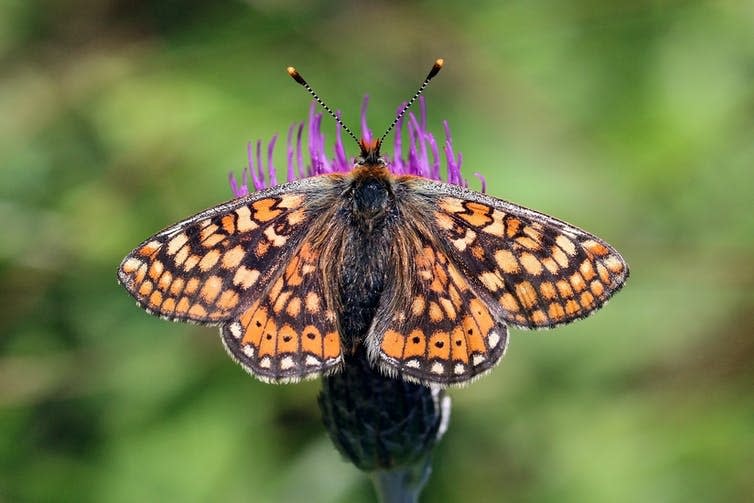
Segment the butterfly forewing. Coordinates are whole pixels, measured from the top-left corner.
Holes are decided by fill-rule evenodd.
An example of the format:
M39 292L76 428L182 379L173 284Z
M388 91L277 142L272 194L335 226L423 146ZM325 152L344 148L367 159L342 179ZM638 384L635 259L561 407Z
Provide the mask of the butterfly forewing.
M123 260L119 269L119 280L144 308L155 314L173 320L213 324L228 318L236 311L249 290L256 290L265 285L264 280L275 272L280 258L296 247L307 219L304 207L306 194L294 192L283 193L261 193L208 210L157 234L138 247Z
M522 207L459 187L428 181L411 180L411 186L430 203L433 222L438 232L451 247L453 259L469 278L475 288L487 292L502 309L504 321L525 328L548 328L588 316L606 302L624 283L628 275L628 267L620 254L604 241L572 225Z

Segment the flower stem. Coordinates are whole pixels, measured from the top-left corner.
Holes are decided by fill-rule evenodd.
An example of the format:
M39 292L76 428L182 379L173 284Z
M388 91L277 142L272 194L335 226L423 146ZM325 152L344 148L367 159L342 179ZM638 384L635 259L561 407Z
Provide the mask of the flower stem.
M418 502L420 494L429 478L431 471L431 465L430 456L426 456L424 459L411 466L400 467L395 469L385 470L378 470L371 473L371 478L381 503L414 503Z
M374 368L363 350L354 354L341 372L325 378L319 400L324 423L334 444L344 457L371 477L381 501L385 503L416 502L431 473L431 452L445 431L450 413L450 398L440 390L406 382L398 376L389 378Z

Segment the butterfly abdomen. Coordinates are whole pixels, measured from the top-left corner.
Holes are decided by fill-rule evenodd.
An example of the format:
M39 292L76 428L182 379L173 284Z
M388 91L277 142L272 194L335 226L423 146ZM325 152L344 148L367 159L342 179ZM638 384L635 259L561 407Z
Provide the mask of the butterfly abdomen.
M372 237L357 233L351 237L344 254L339 280L338 291L340 310L338 317L340 321L341 337L345 353L353 353L364 341L365 337L371 326L382 296L385 284L386 256L384 246Z

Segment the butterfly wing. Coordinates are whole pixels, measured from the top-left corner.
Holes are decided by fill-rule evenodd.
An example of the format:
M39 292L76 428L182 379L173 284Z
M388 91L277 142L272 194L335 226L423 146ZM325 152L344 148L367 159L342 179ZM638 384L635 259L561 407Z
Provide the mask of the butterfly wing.
M321 261L324 260L322 250L306 238L296 254L292 256L264 294L236 317L224 323L221 329L223 342L230 355L250 373L265 382L281 383L313 378L338 370L342 362L342 353L336 316L329 300L329 283L323 274Z
M445 385L467 382L492 368L504 354L508 340L506 326L487 301L475 293L468 281L433 236L424 232L418 221L402 227L396 236L392 262L396 269L388 277L388 285L366 341L372 362L377 360L385 373L425 384Z
M470 279L474 290L490 296L502 310L503 319L508 323L524 328L548 328L586 317L600 307L623 286L629 274L628 266L619 253L607 243L588 232L544 214L460 187L426 180L406 179L407 183L423 201L436 230L449 245L452 259Z
M584 317L598 308L621 287L628 275L627 264L614 249L591 234L551 217L459 187L415 177L398 177L395 182L396 200L403 217L401 227L396 229L392 262L395 268L388 276L389 283L367 340L372 360L378 361L385 372L426 384L445 385L467 382L489 370L504 354L507 342L507 324L528 328L546 328Z
M333 316L327 316L315 322L312 317L323 312L314 312L312 296L325 297L322 276L311 273L313 252L303 253L304 241L317 218L322 218L324 209L332 206L332 196L339 194L340 175L328 175L310 178L255 193L209 209L164 230L151 237L124 258L118 270L118 279L143 309L167 319L220 326L224 343L231 355L248 371L264 380L278 382L316 375L336 366L340 357L339 341L333 342L332 334L337 332ZM294 298L302 305L299 311L294 308ZM311 341L312 327L316 328L318 335ZM310 356L319 358L319 364L313 365ZM265 319L261 327L256 324Z
M297 247L308 220L305 207L308 191L293 187L283 190L264 191L240 198L207 210L165 229L147 240L125 257L118 270L118 279L141 306L152 313L171 320L215 324L231 316L239 307L243 297L253 296L280 267L280 257L288 255Z

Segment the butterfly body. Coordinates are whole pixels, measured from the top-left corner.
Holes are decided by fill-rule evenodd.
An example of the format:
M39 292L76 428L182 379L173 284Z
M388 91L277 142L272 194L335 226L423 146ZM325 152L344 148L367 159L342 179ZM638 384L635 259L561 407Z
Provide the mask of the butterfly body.
M219 325L227 352L255 377L271 382L290 382L337 372L356 351L366 351L369 360L387 374L426 384L446 385L467 382L494 367L506 349L508 324L524 328L547 328L583 318L604 304L622 285L629 274L625 262L613 248L587 232L543 214L457 186L413 176L396 176L371 150L349 173L316 176L251 194L209 209L170 227L144 242L121 262L119 280L144 308L167 319Z
M333 276L338 280L331 286L337 293L337 309L339 313L341 340L345 354L354 354L362 344L374 317L385 285L385 275L388 251L386 245L390 226L395 219L394 198L390 181L385 170L372 168L361 168L346 178L346 189L334 198L333 203L338 209L338 215L330 229L332 244L329 261L340 265Z

